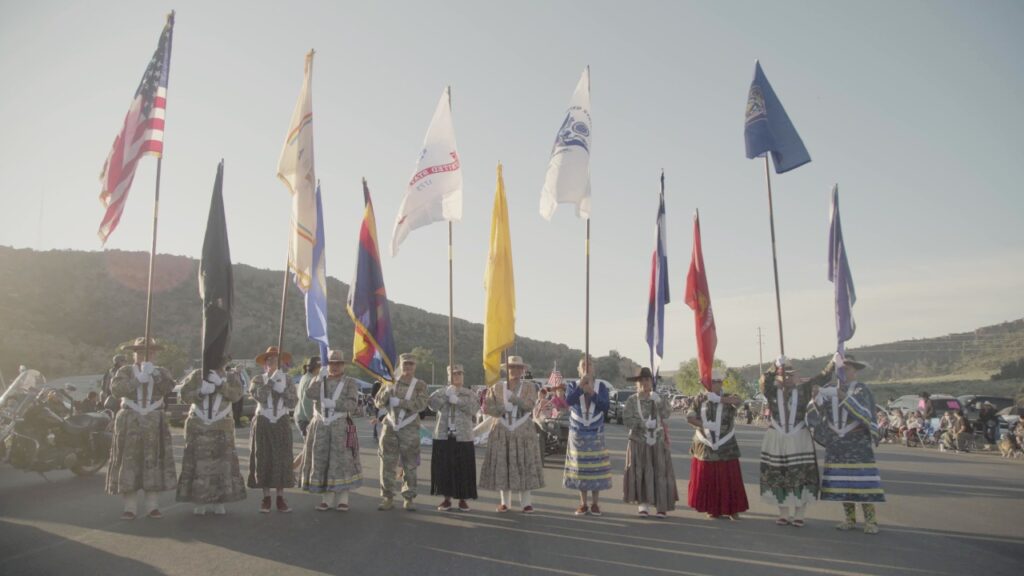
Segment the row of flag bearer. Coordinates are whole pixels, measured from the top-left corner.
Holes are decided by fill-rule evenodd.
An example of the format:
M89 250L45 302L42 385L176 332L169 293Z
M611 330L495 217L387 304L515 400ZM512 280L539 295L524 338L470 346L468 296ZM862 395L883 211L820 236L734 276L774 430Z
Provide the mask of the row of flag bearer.
M491 430L477 482L470 421L477 408L454 361L451 288L449 292L449 386L429 397L411 356L396 354L369 190L364 179L364 218L360 230L356 270L345 308L356 326L352 361L386 383L374 400L384 420L379 446L382 510L390 509L400 494L405 509L415 509L419 455L418 413L430 404L437 411L431 490L445 497L441 509L467 509L478 487L500 492L499 512L509 511L515 495L524 513L533 512L531 492L544 485L539 447L531 422L538 390L521 379L525 363L506 352L514 342L515 300L507 206L499 163L486 280L488 294L483 353L487 393L482 406ZM343 375L344 355L328 346L322 202L313 162L312 51L306 56L304 79L277 169L292 199L288 256L278 341L255 359L265 369L248 386L259 407L253 423L247 487L263 491L260 512L291 511L282 491L295 485L290 415L300 391L283 370L291 361L282 350L288 274L305 296L307 336L317 343L326 370L305 382L302 393L314 399L315 413L306 433L298 485L323 497L318 510L348 510L348 493L363 481L354 421L355 383ZM176 477L162 398L175 385L169 374L149 361L160 346L150 337L151 293L147 303L145 335L130 345L136 361L116 373L111 393L121 398L106 490L124 496L124 518L137 516L136 493L144 492L147 516L160 517L155 494L177 487L179 500L197 503L196 513L224 513L223 504L245 497L227 413L243 392L238 375L223 369L230 340L233 285L222 194L223 161L217 172L199 275L203 312L203 366L185 379L181 397L191 404L181 477ZM865 503L866 532L878 532L873 503L884 499L871 445L877 441L869 389L852 378L864 366L845 354L845 342L853 336L852 305L856 300L839 224L838 189L833 188L828 275L836 290L837 351L833 362L818 376L801 383L785 360L772 213L772 244L781 353L777 366L760 380L774 419L762 446L761 496L779 506L778 525L803 526L806 503L817 497L844 501L844 530L854 525L853 502ZM589 244L591 211L590 156L592 133L589 66L582 73L553 146L541 196L540 215L549 220L559 203L571 203L586 222L587 292L586 337L579 382L567 387L564 400L571 422L563 485L580 493L576 514L601 515L600 495L611 488L612 474L603 432L609 392L594 377L589 352ZM686 302L694 311L701 382L706 389L686 419L695 427L689 503L712 517L736 517L747 508L734 433L736 398L724 394L711 368L717 340L701 246L699 220L695 216L693 257L687 279ZM664 355L664 307L669 301L665 224L664 181L662 177L646 334L651 366L633 377L639 392L624 408L630 441L623 484L625 501L638 503L638 514L664 517L678 499L671 463L667 401L651 389ZM139 158L147 154L162 157L174 16L172 12L104 168L101 199L106 209L98 234L105 243L119 222ZM451 91L447 87L438 103L396 219L391 242L392 257L411 230L443 220L449 225L449 281L451 285L451 225L462 216L462 172L452 124ZM779 175L809 162L811 158L758 63L748 95L745 122L746 157L764 157L771 211L769 154ZM827 448L823 478L819 478L810 431ZM155 254L157 217L155 211L150 275ZM838 385L825 386L834 371ZM158 204L160 164L158 159L156 194Z

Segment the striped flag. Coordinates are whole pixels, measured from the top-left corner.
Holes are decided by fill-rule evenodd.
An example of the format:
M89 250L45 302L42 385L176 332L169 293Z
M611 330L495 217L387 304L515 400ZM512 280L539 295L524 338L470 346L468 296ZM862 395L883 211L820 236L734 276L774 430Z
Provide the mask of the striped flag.
M667 242L665 224L664 173L661 173L661 188L658 213L656 223L656 246L652 256L652 262L646 336L646 340L650 349L651 371L657 377L664 354L664 309L666 304L670 302L667 262Z
M166 101L174 20L174 11L168 17L156 50L149 63L135 94L121 131L116 137L103 169L100 179L102 186L100 200L106 210L98 231L98 235L103 245L118 225L135 173L138 161L145 154L162 157Z
M562 375L558 369L556 364L553 369L551 373L547 382L547 386L552 389L562 386L563 382L563 378Z
M365 178L363 182L364 204L364 216L359 235L356 270L348 292L346 309L355 326L353 342L353 362L386 381L395 380L394 362L397 356L377 239L377 229L371 197Z

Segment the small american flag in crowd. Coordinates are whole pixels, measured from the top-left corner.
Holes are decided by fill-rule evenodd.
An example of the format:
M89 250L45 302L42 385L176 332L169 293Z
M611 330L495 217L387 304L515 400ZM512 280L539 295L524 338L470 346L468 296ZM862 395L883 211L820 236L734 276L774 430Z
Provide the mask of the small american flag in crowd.
M563 382L562 376L556 364L551 373L547 382L547 386L552 389L562 386Z
M163 149L164 121L174 19L174 13L170 12L161 35L157 49L149 63L135 94L132 104L125 118L123 128L116 138L101 175L102 190L99 198L106 209L98 233L103 244L118 225L133 179L138 161L145 153L160 157Z

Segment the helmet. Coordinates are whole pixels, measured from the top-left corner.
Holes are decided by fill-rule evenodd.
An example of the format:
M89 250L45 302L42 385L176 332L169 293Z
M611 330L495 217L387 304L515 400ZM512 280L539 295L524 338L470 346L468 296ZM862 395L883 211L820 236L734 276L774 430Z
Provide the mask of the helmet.
M117 354L111 359L112 364L126 364L127 360L126 356L122 354Z

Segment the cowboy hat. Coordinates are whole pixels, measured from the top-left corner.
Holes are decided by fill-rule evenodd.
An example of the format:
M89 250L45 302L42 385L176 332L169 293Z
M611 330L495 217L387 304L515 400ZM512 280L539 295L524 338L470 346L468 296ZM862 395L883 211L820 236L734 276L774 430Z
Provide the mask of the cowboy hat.
M279 350L277 346L269 346L266 351L256 356L255 361L258 364L263 365L269 357L280 357L280 362L286 365L290 365L292 360L292 355L288 352L284 352L279 354Z
M122 348L129 351L140 351L146 349L146 337L138 337L129 344L125 344ZM150 351L158 351L163 349L163 346L158 344L154 338L150 338L148 347Z
M506 369L510 367L523 367L528 370L530 367L530 365L524 362L521 356L514 355L510 355L508 358L507 363L502 363L500 368Z
M336 349L330 351L327 360L328 363L345 363L343 351Z
M852 354L847 354L843 359L843 365L848 366L856 370L862 370L866 368L870 368L870 364L860 361L856 360Z
M653 380L653 375L651 371L648 367L642 367L638 372L636 376L631 377L627 377L626 380L632 382L636 382L643 379L648 379Z

